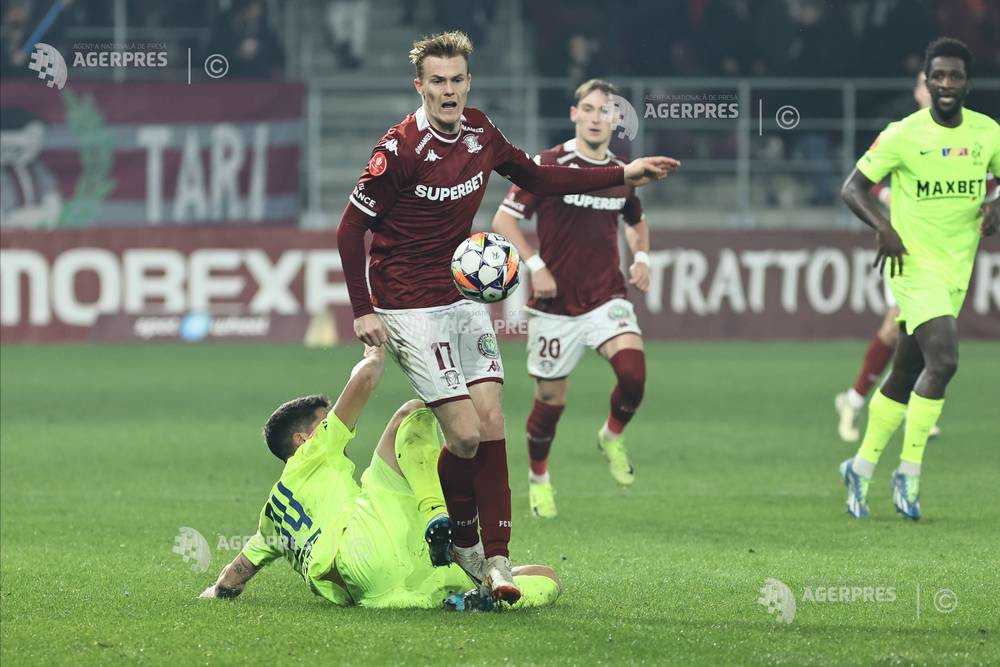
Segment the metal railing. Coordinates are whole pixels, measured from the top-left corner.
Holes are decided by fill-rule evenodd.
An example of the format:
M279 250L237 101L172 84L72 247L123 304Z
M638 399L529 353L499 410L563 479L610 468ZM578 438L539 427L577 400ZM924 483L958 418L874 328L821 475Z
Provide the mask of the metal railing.
M680 216L689 224L749 227L795 224L812 227L846 226L855 224L836 198L839 185L868 143L886 124L915 110L912 79L698 78L615 78L614 83L637 111L638 125L631 141L616 138L612 145L632 156L663 152L684 160L678 179L642 192L647 209L664 212L650 219L668 220L667 226L681 224ZM322 78L309 81L308 123L307 204L313 213L340 206L378 137L420 102L409 81L363 78ZM573 136L568 116L571 85L566 79L527 76L507 79L474 78L468 104L483 109L510 139L531 153ZM723 94L739 103L739 115L733 119L667 119L645 116L646 104L683 95ZM1000 111L1000 79L979 79L969 103L969 107L996 117ZM493 180L477 224L488 221L507 184L499 177ZM774 113L782 107L795 107L799 113L795 127L784 129Z

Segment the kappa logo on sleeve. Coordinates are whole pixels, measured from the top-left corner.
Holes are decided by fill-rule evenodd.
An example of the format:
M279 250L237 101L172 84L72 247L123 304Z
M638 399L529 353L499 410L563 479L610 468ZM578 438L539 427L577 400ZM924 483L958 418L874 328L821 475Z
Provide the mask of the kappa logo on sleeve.
M373 176L379 176L385 173L388 166L388 160L385 153L381 152L378 152L373 155L368 164L368 171Z

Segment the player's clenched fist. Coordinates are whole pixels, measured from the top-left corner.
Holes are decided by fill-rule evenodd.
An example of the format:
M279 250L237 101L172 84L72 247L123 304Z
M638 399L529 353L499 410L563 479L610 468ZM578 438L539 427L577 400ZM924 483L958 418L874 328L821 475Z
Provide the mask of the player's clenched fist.
M629 283L633 285L642 292L645 293L648 291L650 282L650 274L648 264L643 262L634 262L630 268L630 274Z
M354 330L357 337L368 346L380 346L388 341L387 331L380 317L376 314L370 313L354 319Z
M637 158L624 167L625 184L634 187L640 187L653 181L662 179L672 172L677 170L681 165L680 161L663 156Z
M557 284L551 272L547 268L543 267L531 274L531 283L533 295L539 299L549 299L554 298L557 294Z

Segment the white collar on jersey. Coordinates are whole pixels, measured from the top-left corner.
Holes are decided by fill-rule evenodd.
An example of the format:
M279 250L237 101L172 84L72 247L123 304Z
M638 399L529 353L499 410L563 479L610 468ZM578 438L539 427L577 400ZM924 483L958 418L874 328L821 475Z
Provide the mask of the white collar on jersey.
M461 128L454 138L446 138L437 132L430 123L422 104L414 113L415 119L419 131L429 130L439 140L446 143L452 143L456 142L461 134ZM462 123L468 121L463 113L460 117L460 128Z
M603 165L611 161L615 156L610 150L606 150L606 157L602 160L595 160L585 156L576 150L576 139L574 138L564 143L563 146L564 151L572 154L582 160L589 163Z

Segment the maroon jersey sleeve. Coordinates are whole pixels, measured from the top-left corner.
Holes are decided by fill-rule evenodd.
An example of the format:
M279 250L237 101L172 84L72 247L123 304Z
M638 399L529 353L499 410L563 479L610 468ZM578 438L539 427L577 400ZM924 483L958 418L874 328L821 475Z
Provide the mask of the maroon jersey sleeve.
M350 300L355 318L374 312L366 280L365 271L366 257L364 241L371 219L358 208L348 203L345 208L337 232L337 244Z
M363 171L349 199L354 206L371 218L382 218L390 212L400 193L406 186L411 176L413 169L412 161L400 156L408 154L402 149L402 139L394 127L375 146L369 161Z
M554 165L539 165L524 151L511 143L507 139L484 114L489 127L494 134L493 169L502 176L508 179L521 188L539 196L546 196L583 193L623 185L624 181L624 167L616 165L607 167L587 169L579 169Z
M533 217L538 205L542 198L516 185L512 185L499 208L517 219L529 219ZM540 156L536 156L534 160L540 163Z
M643 212L641 202L636 193L634 188L630 188L629 195L622 210L622 216L624 221L631 226L637 224L642 220Z

